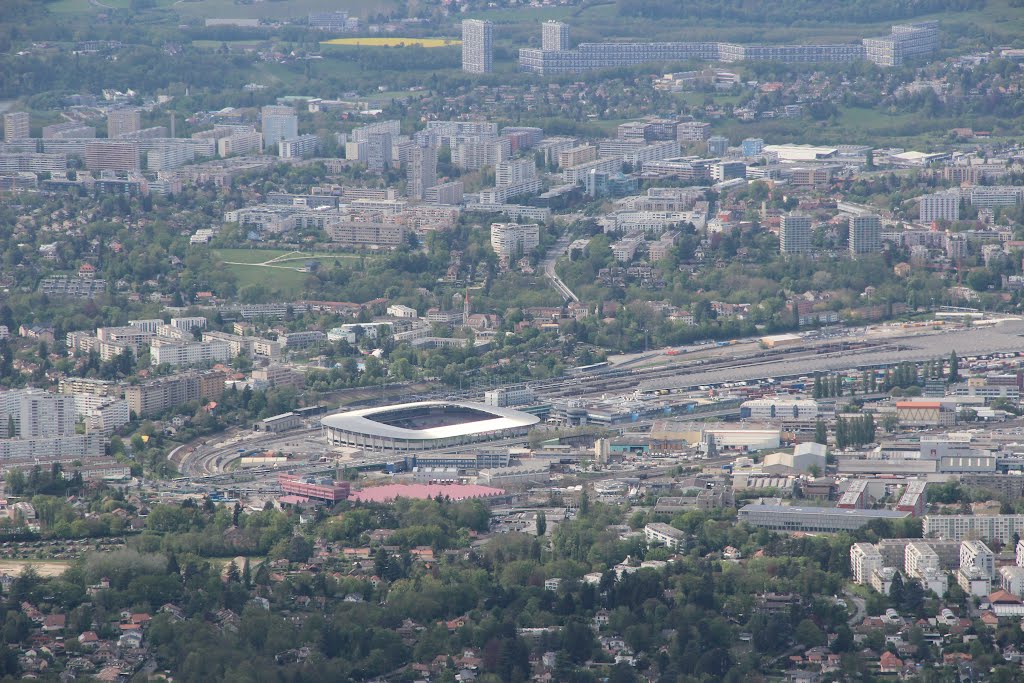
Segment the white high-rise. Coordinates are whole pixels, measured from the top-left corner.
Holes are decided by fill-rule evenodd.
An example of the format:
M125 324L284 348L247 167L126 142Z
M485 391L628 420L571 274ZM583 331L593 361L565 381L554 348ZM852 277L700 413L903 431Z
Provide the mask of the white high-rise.
M486 20L463 20L462 25L462 71L470 73L491 73L493 64L493 22Z
M882 227L880 216L874 215L860 215L850 218L849 237L849 248L851 255L855 257L859 255L878 252L882 250L882 241L881 237Z
M116 139L124 135L136 132L141 129L141 110L133 107L124 107L126 108L115 109L110 111L107 116L107 137L111 139Z
M926 223L937 221L955 221L960 219L960 192L950 191L921 196L919 207L919 221Z
M263 141L266 146L277 144L281 141L298 137L298 119L294 109L284 106L265 106L261 110Z
M784 254L806 253L811 251L811 228L812 224L810 216L795 214L787 214L782 217L780 227L780 252Z
M437 148L415 146L409 153L407 167L407 193L410 198L424 200L426 189L437 185Z
M569 49L569 28L568 24L557 21L546 21L542 26L542 50L547 51L561 51Z
M4 128L4 140L8 142L21 139L25 139L30 137L30 116L28 112L10 112L4 114L3 120Z

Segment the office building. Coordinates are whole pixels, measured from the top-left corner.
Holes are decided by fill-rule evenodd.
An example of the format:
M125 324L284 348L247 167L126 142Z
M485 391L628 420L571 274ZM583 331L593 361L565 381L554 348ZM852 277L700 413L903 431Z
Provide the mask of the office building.
M930 223L936 221L955 221L960 219L960 194L956 191L950 191L921 196L919 206L919 220L923 223Z
M417 146L410 150L406 168L407 194L410 198L420 200L426 199L426 189L437 186L437 148Z
M851 217L849 225L849 252L855 258L859 255L880 252L882 248L882 225L880 217L876 215L860 215Z
M763 139L759 138L746 138L741 143L741 152L744 157L754 157L763 154L765 144Z
M781 531L818 533L826 533L857 530L875 519L895 521L909 517L909 513L889 510L848 509L803 507L761 504L748 504L738 511L738 520L754 526Z
M724 156L728 152L729 142L728 138L721 136L712 136L707 139L707 151L709 156L714 157Z
M27 112L10 112L4 114L3 118L4 130L4 142L10 142L17 140L26 139L30 138L30 114Z
M298 137L298 118L293 108L285 106L264 106L261 110L261 122L264 145L271 145L278 144L281 140L292 139Z
M531 251L539 245L539 232L540 226L536 224L494 223L491 227L491 244L494 251L503 261L507 262Z
M138 142L101 140L91 140L85 144L85 165L88 170L128 171L141 169L141 157Z
M551 20L547 21L542 24L542 50L547 51L564 51L570 49L569 38L569 25L565 23Z
M809 253L812 249L812 222L810 216L798 214L787 214L781 217L779 237L780 241L780 253L785 254Z
M488 73L492 72L493 56L493 22L485 20L463 20L462 25L462 71L470 73Z
M735 179L742 179L746 177L746 164L741 161L723 161L715 163L711 167L711 179L717 182L722 182Z
M124 135L137 132L142 129L141 122L141 110L133 107L125 107L127 108L115 109L110 111L107 116L107 137L110 139L116 139Z

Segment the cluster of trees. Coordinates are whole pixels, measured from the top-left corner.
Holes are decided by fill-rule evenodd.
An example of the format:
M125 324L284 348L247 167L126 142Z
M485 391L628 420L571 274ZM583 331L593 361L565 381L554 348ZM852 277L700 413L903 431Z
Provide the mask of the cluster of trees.
M875 442L876 428L874 417L870 414L866 413L860 416L845 418L841 416L836 418L835 429L835 438L837 447L841 449L851 446L858 446Z

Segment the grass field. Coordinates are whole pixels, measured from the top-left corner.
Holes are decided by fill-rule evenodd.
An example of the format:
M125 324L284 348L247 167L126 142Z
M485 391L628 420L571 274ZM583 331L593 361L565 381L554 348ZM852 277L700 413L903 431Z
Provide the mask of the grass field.
M339 38L323 41L319 44L327 46L353 46L376 47L397 47L416 46L428 48L461 46L461 41L456 39L442 38L413 38L391 37L362 37L360 38Z
M302 293L307 279L311 273L302 270L308 261L315 261L325 268L330 268L336 260L343 263L346 261L357 262L362 256L349 254L304 253L300 252L272 249L220 249L212 251L214 255L224 263L224 268L235 275L237 285L239 289L251 285L266 287L271 293L290 298L298 298Z

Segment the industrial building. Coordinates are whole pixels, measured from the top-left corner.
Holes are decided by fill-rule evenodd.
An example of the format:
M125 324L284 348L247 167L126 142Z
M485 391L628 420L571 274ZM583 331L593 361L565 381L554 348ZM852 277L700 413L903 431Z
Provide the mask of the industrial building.
M759 527L788 532L829 533L857 530L873 520L897 521L909 517L909 513L899 511L800 507L756 503L745 506L738 511L738 521Z

